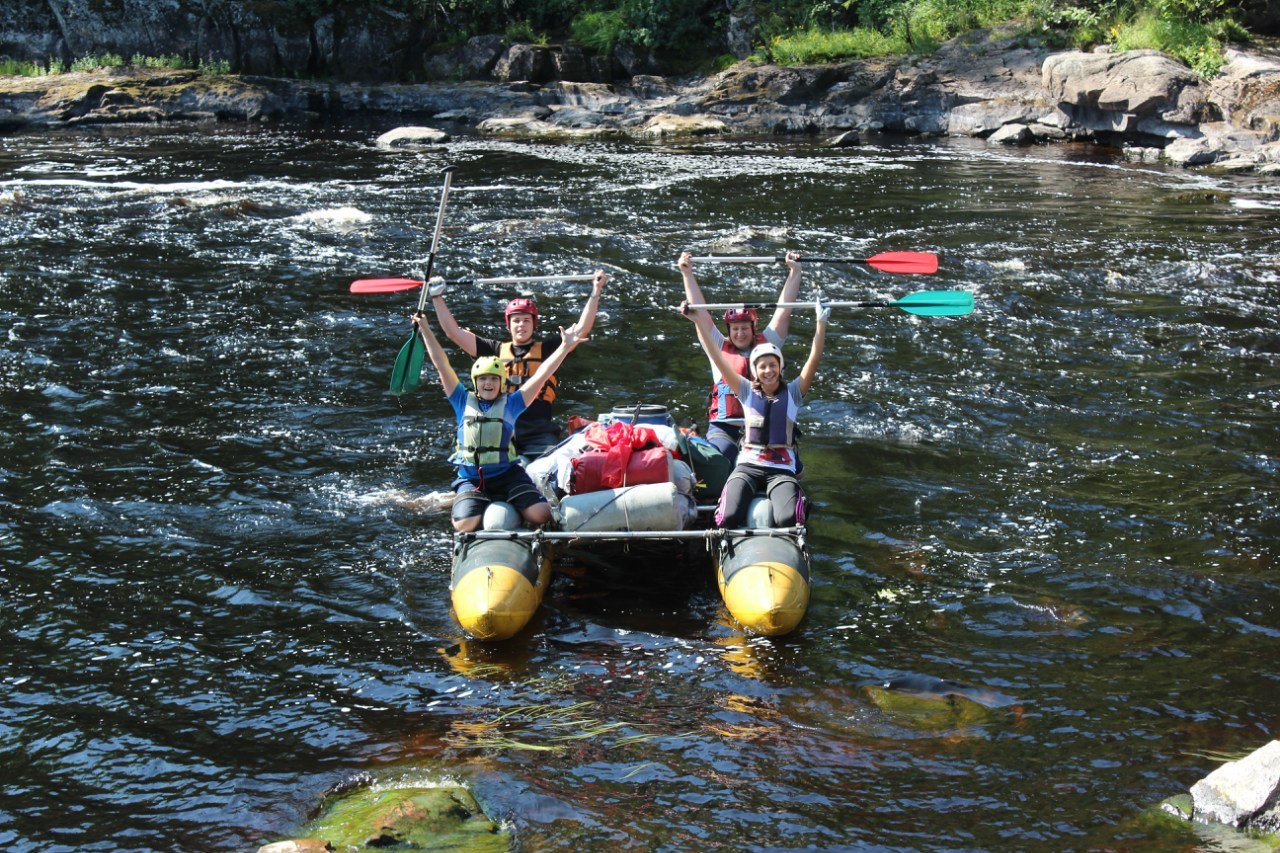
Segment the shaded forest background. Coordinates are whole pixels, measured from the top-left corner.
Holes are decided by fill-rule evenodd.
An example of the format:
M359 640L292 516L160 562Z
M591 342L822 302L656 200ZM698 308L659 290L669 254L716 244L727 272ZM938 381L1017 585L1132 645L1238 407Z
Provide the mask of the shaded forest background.
M0 10L0 73L52 73L73 68L156 60L225 72L379 80L420 80L440 76L430 58L457 52L477 37L500 38L503 44L571 45L589 56L620 57L627 73L710 73L746 57L786 65L838 62L865 56L930 53L946 38L991 26L1056 47L1086 49L1109 43L1118 49L1155 48L1176 56L1207 77L1217 72L1225 45L1280 34L1280 4L1270 0L934 0L587 0L173 0L163 5L139 0L8 0Z

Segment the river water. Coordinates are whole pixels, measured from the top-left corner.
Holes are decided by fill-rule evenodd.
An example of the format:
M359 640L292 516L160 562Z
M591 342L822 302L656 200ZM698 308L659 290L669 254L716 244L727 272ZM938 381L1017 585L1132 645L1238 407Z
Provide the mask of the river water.
M524 850L955 850L1216 849L1147 810L1280 732L1278 462L1280 415L1280 183L1167 170L1076 147L993 150L976 143L892 140L836 151L802 139L640 145L557 145L460 138L444 149L386 153L371 145L380 128L112 130L0 138L0 450L0 659L0 848L48 851L247 850L297 831L329 790L369 776L386 785L463 781ZM621 402L659 402L700 421L709 371L677 304L679 252L864 256L887 250L938 251L936 276L893 276L857 266L810 266L803 289L845 298L894 297L926 288L971 290L978 309L966 318L916 318L892 308L837 312L803 426L815 585L808 618L786 639L743 638L726 619L706 566L640 566L608 583L587 570L559 576L528 634L496 648L466 641L449 615L447 523L408 499L447 487L451 414L436 386L397 399L384 390L416 295L350 296L351 279L420 271L428 250L444 164L457 164L436 271L457 278L612 271L595 334L562 369L563 413L595 414ZM709 265L697 270L708 297L769 299L784 269ZM496 336L506 289L467 286L449 294L462 324ZM539 293L544 318L566 325L581 308L587 285L560 282ZM813 319L797 312L788 362L801 363Z

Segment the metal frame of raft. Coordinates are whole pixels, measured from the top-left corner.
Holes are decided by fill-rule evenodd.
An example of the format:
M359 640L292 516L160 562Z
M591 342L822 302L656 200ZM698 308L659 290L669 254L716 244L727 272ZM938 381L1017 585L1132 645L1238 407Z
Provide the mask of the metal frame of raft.
M585 531L581 532L532 530L491 530L455 533L456 540L463 542L475 540L526 540L543 541L606 540L703 539L710 543L733 537L805 537L807 530L805 526L784 528L753 528L655 531Z

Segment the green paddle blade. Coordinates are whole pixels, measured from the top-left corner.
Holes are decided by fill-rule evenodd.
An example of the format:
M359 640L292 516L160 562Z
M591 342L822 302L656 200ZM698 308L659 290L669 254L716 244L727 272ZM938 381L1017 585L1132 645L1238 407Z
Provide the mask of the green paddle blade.
M390 391L395 394L400 394L410 390L417 386L420 376L425 354L425 346L416 332L402 347L397 356L393 369L390 384Z
M957 316L969 314L974 310L974 300L971 292L954 291L923 291L907 295L889 304L912 314L923 316Z

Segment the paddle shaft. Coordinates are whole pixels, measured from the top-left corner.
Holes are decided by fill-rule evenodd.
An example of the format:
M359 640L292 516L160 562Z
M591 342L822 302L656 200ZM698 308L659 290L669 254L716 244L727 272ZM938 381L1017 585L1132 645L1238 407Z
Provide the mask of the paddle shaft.
M895 300L835 300L822 302L823 307L842 307L861 308L892 307L921 316L958 316L970 313L974 310L973 294L963 291L952 290L948 291L922 291L909 294ZM698 309L743 309L747 308L766 309L775 306L781 308L815 308L814 302L742 303L711 303L690 305L686 307Z
M393 366L389 387L391 392L398 395L415 388L419 381L426 348L420 334L416 318L409 339L400 349ZM427 262L426 278L430 278L443 226L444 217L454 166L448 166L443 169L444 177L438 214ZM428 288L423 287L421 293L416 314L422 314L428 298Z
M863 264L884 272L904 274L932 274L938 271L938 256L932 252L883 252L867 258L848 258L799 256L798 261L804 263L842 263ZM693 262L769 264L786 262L786 258L778 256L706 256L691 258Z
M685 307L689 309L721 310L744 309L797 308L813 309L816 304L812 301L807 302L753 302L689 304ZM842 308L882 307L897 306L896 300L848 301L825 301L821 303L823 307ZM939 307L950 306L955 303L944 301L934 302L918 301L907 304L911 307Z
M479 278L454 282L450 281L445 283L452 285L457 284L513 284L543 282L566 281L584 282L594 280L594 274L583 274L581 275L550 275L515 277Z
M786 258L781 256L704 256L690 258L690 262L719 263L725 264L736 263L749 263L760 264L785 262ZM881 263L894 264L894 254L907 254L905 253L886 253L887 257L858 258L820 257L800 256L797 260L803 263L841 263L874 264ZM923 256L928 253L908 253L912 256Z
M453 173L456 167L451 165L444 168L444 180L435 228L426 266L425 278L429 280L432 275L433 267L443 226L447 200L450 190ZM428 300L428 288L423 288L417 309L418 314L423 312Z

